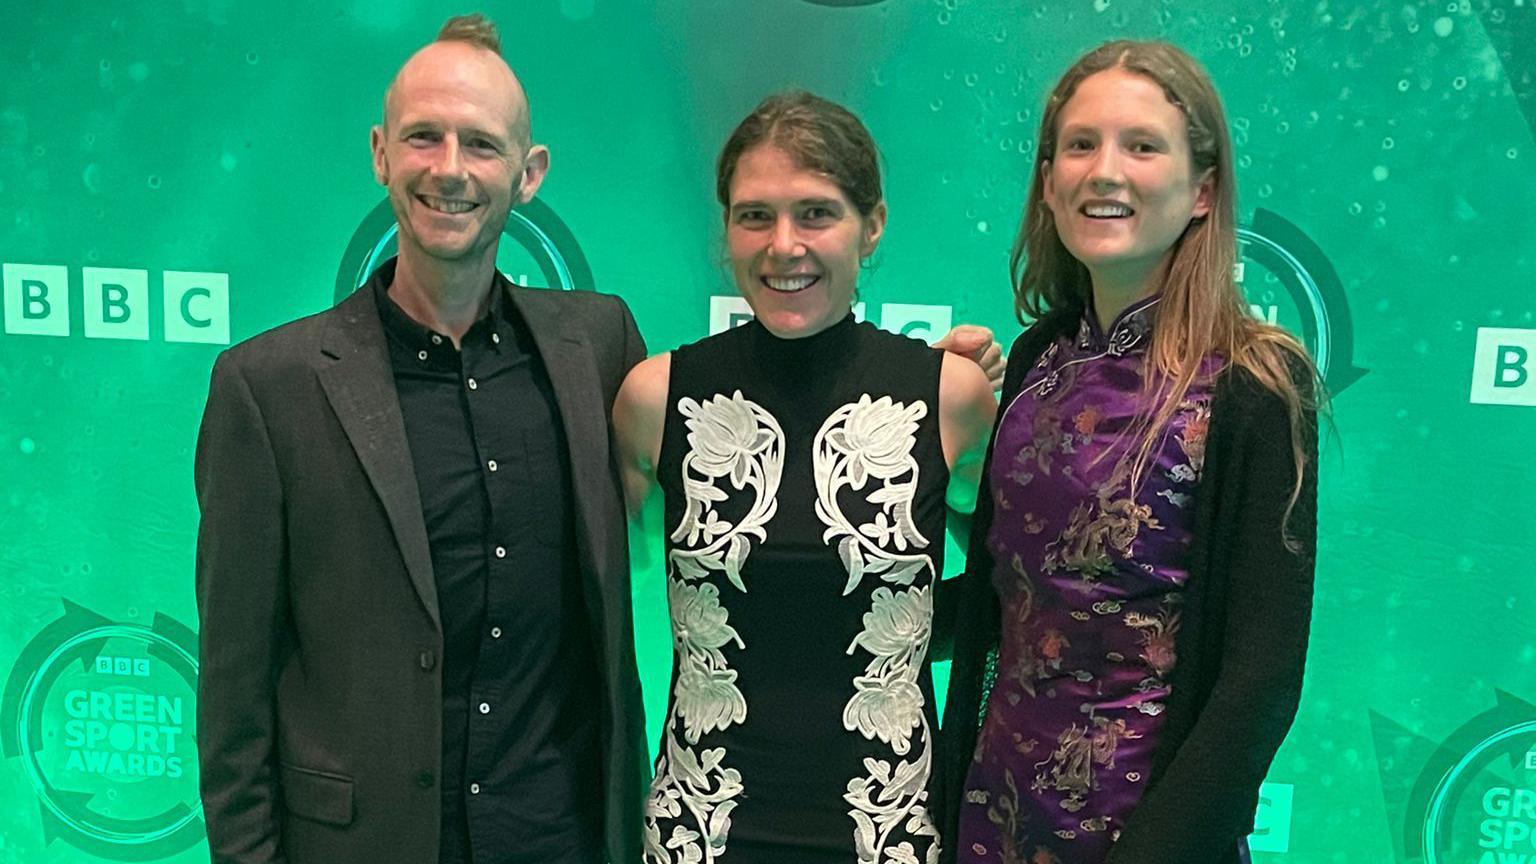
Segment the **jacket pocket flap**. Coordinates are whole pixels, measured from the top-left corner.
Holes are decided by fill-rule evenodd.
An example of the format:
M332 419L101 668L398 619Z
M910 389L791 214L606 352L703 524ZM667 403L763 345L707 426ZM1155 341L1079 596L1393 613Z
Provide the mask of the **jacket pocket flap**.
M353 781L344 776L283 764L281 768L281 782L286 809L295 815L321 822L340 826L350 824L354 818Z

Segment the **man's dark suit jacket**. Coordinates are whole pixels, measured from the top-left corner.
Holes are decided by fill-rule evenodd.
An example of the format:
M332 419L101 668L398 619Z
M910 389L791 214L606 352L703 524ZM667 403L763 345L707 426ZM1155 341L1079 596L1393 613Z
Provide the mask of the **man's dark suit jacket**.
M201 628L198 728L202 795L213 861L234 864L436 864L439 849L442 629L416 479L374 296L362 289L329 310L262 334L228 350L216 362L196 452L196 488L202 515L197 548L197 597ZM628 370L644 356L644 346L626 306L617 298L593 293L531 290L511 286L497 276L533 334L555 393L569 448L579 562L602 690L601 717L606 847L611 862L639 861L639 820L647 775L642 706L634 655L625 514L606 422L617 390Z

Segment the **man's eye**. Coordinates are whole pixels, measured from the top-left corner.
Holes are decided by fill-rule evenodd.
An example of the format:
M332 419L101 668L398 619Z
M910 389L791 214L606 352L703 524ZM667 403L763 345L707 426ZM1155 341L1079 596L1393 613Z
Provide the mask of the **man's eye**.
M738 212L736 221L740 224L756 224L768 221L769 217L765 211L757 210L745 210Z
M824 221L836 217L831 209L821 206L807 207L803 214L803 218L807 221Z
M1079 138L1065 140L1061 146L1061 150L1069 152L1076 152L1085 151L1091 149L1092 145L1087 139Z
M410 143L417 145L427 145L435 143L440 139L435 133L424 131L418 131L408 135L406 140Z
M494 143L485 139L471 139L468 143L469 147L479 150L491 152L497 152L498 148Z

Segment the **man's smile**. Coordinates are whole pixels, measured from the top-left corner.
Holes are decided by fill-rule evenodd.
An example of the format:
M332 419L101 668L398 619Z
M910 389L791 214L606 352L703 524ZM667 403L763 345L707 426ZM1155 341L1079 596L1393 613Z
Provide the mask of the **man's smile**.
M449 198L420 194L416 194L416 199L428 208L436 212L453 215L467 213L481 206L476 202L460 199Z

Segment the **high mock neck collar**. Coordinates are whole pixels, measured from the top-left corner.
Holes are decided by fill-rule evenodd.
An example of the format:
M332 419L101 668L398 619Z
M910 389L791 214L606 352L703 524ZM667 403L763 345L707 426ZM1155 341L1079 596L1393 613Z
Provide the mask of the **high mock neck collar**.
M841 319L818 333L800 338L783 338L775 335L755 318L741 326L750 329L753 351L764 359L805 362L834 361L853 348L853 334L857 323L851 311Z

